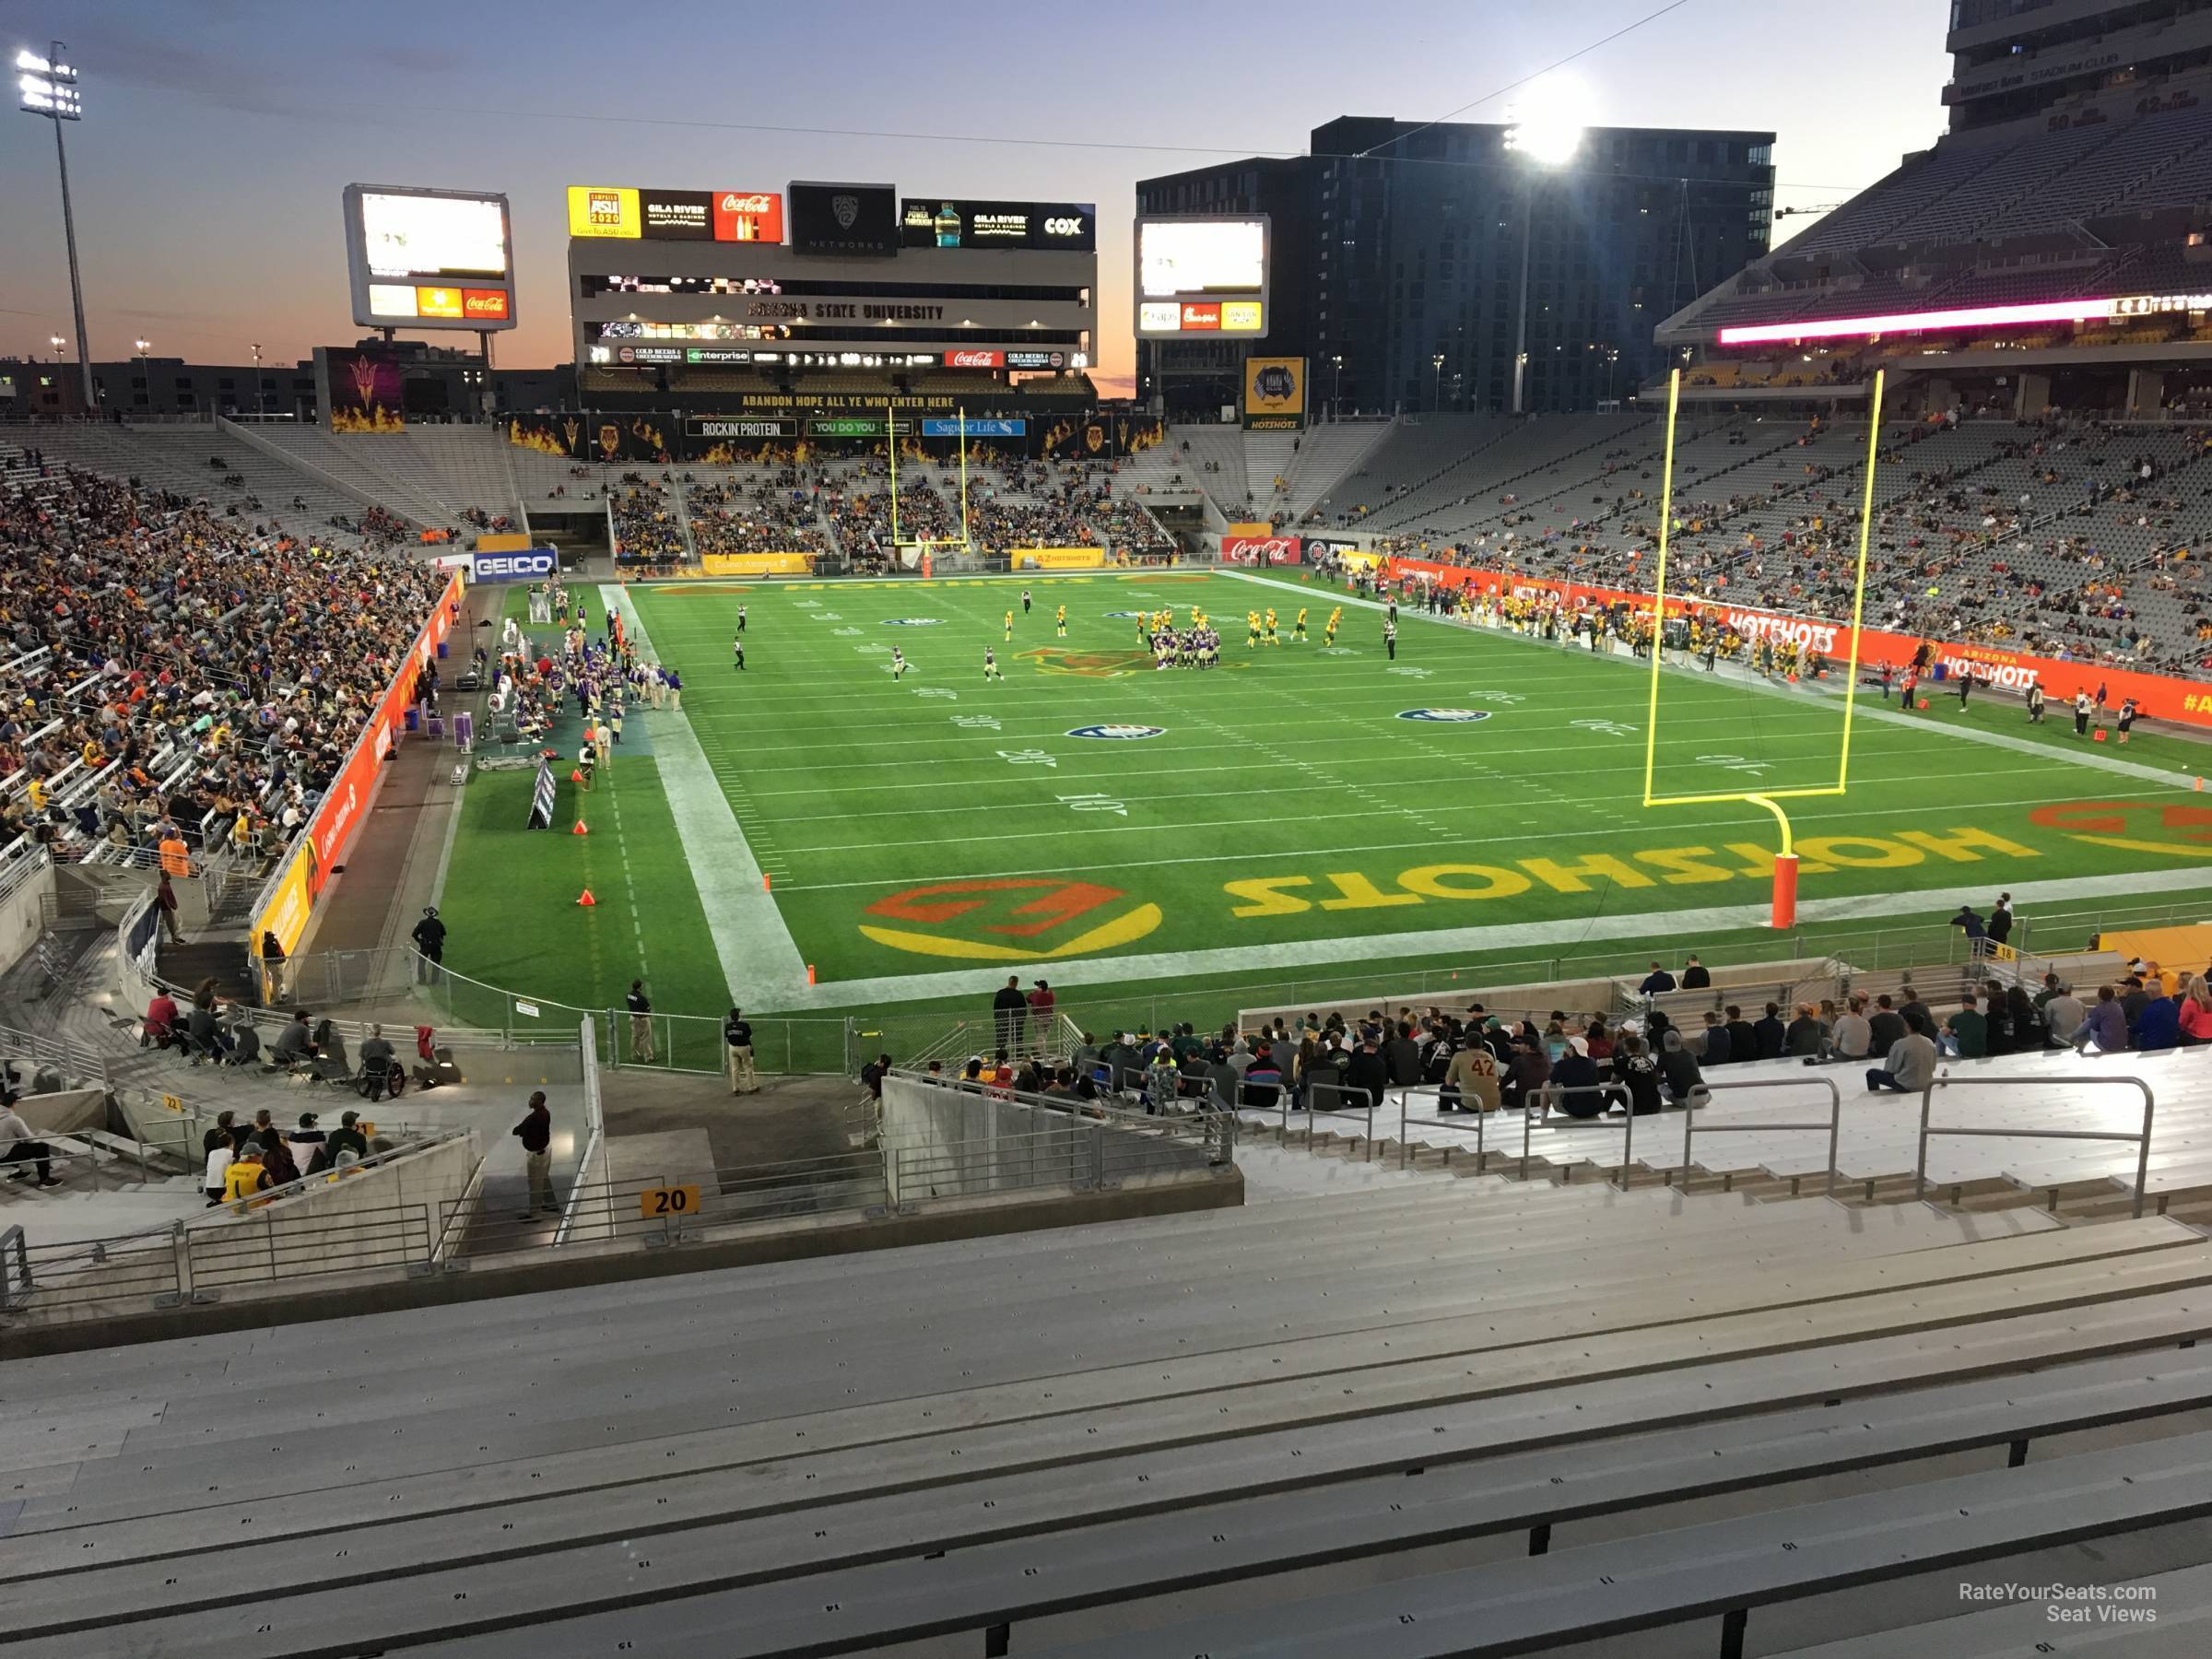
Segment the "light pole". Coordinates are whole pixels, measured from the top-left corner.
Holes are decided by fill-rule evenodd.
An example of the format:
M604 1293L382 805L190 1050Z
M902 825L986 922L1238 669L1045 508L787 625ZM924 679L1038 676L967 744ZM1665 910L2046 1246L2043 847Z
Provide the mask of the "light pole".
M1332 421L1341 420L1341 373L1343 359L1341 354L1332 356L1331 360L1334 370L1334 382L1332 400Z
M76 69L63 61L64 43L53 41L50 57L41 57L23 48L15 61L19 76L20 110L50 120L53 124L65 219L65 229L83 401L88 416L95 411L95 404L63 129L63 123L82 119Z
M1441 410L1441 382L1444 356L1441 352L1432 355L1431 361L1433 376L1432 395L1432 410Z
M150 393L150 367L147 359L151 342L143 337L134 339L135 359L139 370L139 379L146 382L144 392L149 415L152 403ZM137 397L134 396L132 401L135 403Z
M262 366L262 348L257 342L250 345L253 356L255 385L256 417L265 416L265 403L263 389Z
M1539 168L1558 168L1571 160L1579 148L1584 129L1578 114L1583 100L1564 84L1548 76L1531 87L1525 101L1508 116L1514 124L1505 132L1504 146L1532 165L1522 173L1523 209L1512 399L1512 413L1524 413L1525 377L1528 359L1527 332L1534 202Z

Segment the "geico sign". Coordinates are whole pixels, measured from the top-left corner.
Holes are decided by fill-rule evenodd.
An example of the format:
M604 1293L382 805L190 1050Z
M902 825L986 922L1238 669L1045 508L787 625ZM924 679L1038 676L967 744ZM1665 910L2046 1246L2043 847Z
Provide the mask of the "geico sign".
M550 552L532 552L510 555L477 555L475 559L475 573L478 580L547 575L554 570L557 556Z

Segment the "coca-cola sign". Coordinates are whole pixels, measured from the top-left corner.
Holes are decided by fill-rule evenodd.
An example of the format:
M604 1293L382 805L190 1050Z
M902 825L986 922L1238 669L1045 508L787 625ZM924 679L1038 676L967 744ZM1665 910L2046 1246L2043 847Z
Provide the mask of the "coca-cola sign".
M1291 565L1300 562L1300 538L1294 535L1271 535L1264 537L1246 535L1224 535L1222 542L1222 559L1230 562L1252 564Z
M712 219L712 238L719 241L752 241L779 244L783 241L782 196L780 193L734 191L724 190L714 193Z
M976 369L997 369L1005 366L1005 353L999 350L979 349L950 350L942 355L945 367Z

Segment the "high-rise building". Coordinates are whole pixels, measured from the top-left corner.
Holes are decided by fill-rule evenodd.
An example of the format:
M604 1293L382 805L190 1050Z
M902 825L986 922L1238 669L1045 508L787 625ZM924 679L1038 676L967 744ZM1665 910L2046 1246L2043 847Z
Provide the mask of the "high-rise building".
M1344 117L1313 130L1308 157L1234 161L1139 182L1139 214L1264 212L1271 218L1273 259L1267 338L1249 345L1218 338L1138 341L1138 395L1161 398L1171 414L1194 415L1233 402L1243 356L1306 356L1315 412L1512 409L1516 355L1527 353L1518 406L1530 410L1588 409L1622 397L1661 368L1655 324L1765 252L1772 209L1771 133L1591 127L1565 160L1548 165L1509 143L1509 126Z

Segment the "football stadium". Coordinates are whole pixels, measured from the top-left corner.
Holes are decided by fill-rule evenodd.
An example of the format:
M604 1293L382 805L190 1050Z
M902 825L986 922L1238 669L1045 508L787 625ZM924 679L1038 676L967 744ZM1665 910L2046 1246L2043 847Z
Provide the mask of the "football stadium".
M1552 17L1405 1L1374 23L1489 58L1500 86L1435 121L1332 112L1431 104L1411 57L1345 66L1339 44L1253 43L1253 74L1290 63L1317 121L1243 113L1183 148L1162 58L1102 124L1043 118L1033 80L953 114L877 117L867 65L1004 41L981 7L872 24L818 88L708 86L734 54L814 51L782 19L688 18L693 62L656 67L652 113L542 69L599 41L556 9L523 18L471 96L482 143L326 123L268 91L347 53L427 86L472 69L459 47L339 41L312 7L248 41L224 17L15 42L19 122L0 347L0 1655L1248 1655L2196 1656L2212 1629L2212 12L2190 0L1896 0L1867 53L1781 13L1750 52L1716 0ZM218 233L148 218L154 154L224 156L239 214L287 226L253 298L196 286ZM179 89L219 46L241 79L219 98ZM291 153L240 161L236 135L276 119ZM1041 52L1096 45L1040 16Z

